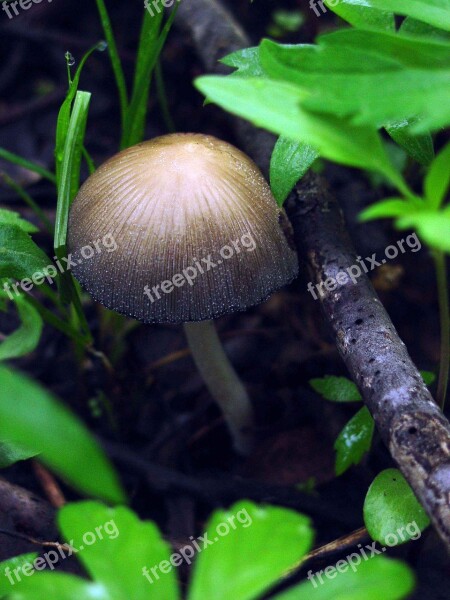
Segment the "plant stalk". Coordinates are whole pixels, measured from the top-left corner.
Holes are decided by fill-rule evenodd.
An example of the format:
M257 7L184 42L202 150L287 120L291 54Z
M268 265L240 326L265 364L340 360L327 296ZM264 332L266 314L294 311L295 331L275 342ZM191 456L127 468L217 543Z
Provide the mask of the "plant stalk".
M209 320L198 322L189 322L184 324L184 329L194 361L209 391L222 410L232 435L234 448L241 454L248 454L252 448L253 442L252 428L254 422L253 409L248 395L224 351L213 322Z

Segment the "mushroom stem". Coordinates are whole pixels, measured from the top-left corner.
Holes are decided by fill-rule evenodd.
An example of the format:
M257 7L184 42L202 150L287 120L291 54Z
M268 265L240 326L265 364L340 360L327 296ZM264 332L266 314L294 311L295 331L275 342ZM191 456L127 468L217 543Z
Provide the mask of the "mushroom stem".
M184 323L184 329L194 361L209 391L222 410L232 435L234 448L241 454L248 454L253 444L252 428L254 419L252 406L248 394L225 353L212 320L205 321L191 322Z

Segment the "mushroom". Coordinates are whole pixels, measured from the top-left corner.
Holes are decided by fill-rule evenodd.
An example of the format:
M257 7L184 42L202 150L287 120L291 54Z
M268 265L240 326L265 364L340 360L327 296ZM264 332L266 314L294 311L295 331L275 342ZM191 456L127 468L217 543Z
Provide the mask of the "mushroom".
M209 135L177 133L163 136L135 145L113 156L85 181L72 205L69 218L68 247L74 256L100 236L113 236L117 249L112 253L97 252L90 260L74 260L73 273L85 289L98 301L108 308L146 323L183 323L193 358L210 392L221 408L227 422L237 451L247 453L252 443L253 409L247 393L226 356L212 321L221 315L244 310L265 300L273 292L296 277L298 269L297 254L287 240L284 225L285 219L260 171L246 155L233 146Z

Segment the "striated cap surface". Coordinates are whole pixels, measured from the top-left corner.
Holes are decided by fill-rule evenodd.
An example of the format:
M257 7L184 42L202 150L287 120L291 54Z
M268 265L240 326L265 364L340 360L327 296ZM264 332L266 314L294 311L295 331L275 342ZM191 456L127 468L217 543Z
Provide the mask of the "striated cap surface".
M214 137L200 134L170 134L136 145L112 157L85 181L73 203L69 214L68 247L73 256L73 273L90 294L106 307L145 322L165 322L176 323L209 319L257 304L298 275L297 253L289 245L281 224L283 217L264 178L254 163L237 148Z

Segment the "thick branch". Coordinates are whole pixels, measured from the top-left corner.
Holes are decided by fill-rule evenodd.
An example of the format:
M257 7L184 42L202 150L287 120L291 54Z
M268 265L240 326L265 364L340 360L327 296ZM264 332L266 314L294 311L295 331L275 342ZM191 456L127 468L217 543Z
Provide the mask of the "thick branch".
M375 420L378 429L392 456L431 518L436 530L450 549L450 425L434 402L366 275L362 273L355 284L351 281L319 298L326 318L332 328L338 348L364 399ZM306 259L314 282L318 283L357 263L356 254L345 228L338 205L319 178L311 175L300 182L285 205L294 228L295 238L300 256ZM181 3L178 19L190 32L200 56L209 71L222 72L215 61L229 52L249 45L249 41L230 15L214 0L190 0ZM273 137L233 118L241 145L255 160L266 174L273 143Z
M323 295L315 293L333 330L338 349L375 420L378 429L391 454L423 505L443 540L450 548L450 425L434 401L366 275L362 273L354 284L350 278L335 290L329 291L322 285ZM286 208L294 229L294 235L299 252L307 262L314 283L318 284L330 278L335 281L337 274L357 264L357 257L348 234L337 202L317 177L311 176L304 179L287 201Z
M0 511L8 515L11 519L15 527L20 531L35 535L41 537L51 537L55 532L54 520L55 510L45 501L23 488L14 485L0 477Z

